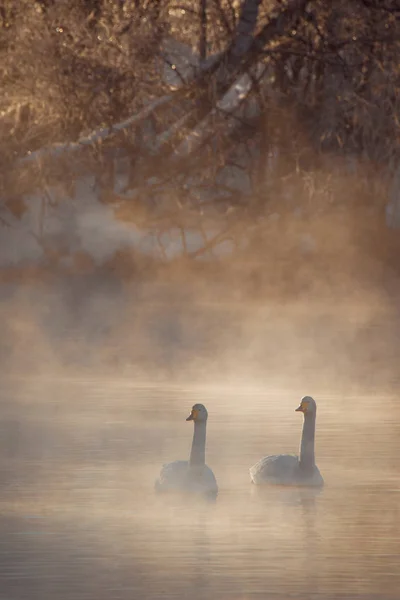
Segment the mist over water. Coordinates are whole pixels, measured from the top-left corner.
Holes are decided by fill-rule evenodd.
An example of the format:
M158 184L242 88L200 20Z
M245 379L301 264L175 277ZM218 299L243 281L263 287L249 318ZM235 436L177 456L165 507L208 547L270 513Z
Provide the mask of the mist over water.
M40 598L80 599L177 598L397 598L400 587L398 526L400 489L398 482L399 423L396 306L387 295L378 292L353 301L251 299L220 292L213 295L207 286L196 295L183 285L154 283L139 286L117 280L82 278L74 281L2 287L3 337L0 436L1 511L0 522L0 597L9 600ZM294 410L303 394L312 394L318 402L316 460L327 485L322 491L276 488L259 489L250 483L248 468L264 454L298 451L303 419ZM220 492L214 505L191 498L158 498L152 489L162 463L189 457L193 425L184 421L193 403L202 401L209 409L207 461L217 476Z
M1 459L2 486L1 509L1 563L2 598L166 598L318 597L397 597L400 581L397 563L400 547L397 524L399 500L397 455L399 448L397 429L399 410L395 397L380 396L377 416L377 396L368 395L346 398L333 394L319 396L317 427L317 461L327 485L322 491L278 488L259 489L249 483L248 467L266 452L297 452L302 420L295 412L298 390L245 387L225 390L218 386L137 387L133 382L117 380L32 380L22 382L4 380L1 393L2 412ZM155 497L152 486L163 462L188 456L193 428L185 419L189 407L200 400L210 408L207 461L216 474L221 491L215 505L192 499ZM384 418L382 406L391 418Z
M118 273L85 273L31 282L1 284L0 480L0 600L63 599L202 598L398 598L400 538L398 533L399 499L398 468L400 407L398 401L398 281L392 272L377 268L374 277L353 254L351 260L325 258L328 270L309 259L290 265L277 261L274 281L271 261L262 268L250 262L219 269L210 277L182 265L165 275L126 280ZM265 454L298 453L303 418L294 411L302 395L311 394L317 400L316 460L326 484L322 491L279 488L260 489L251 484L248 469ZM215 504L192 498L156 497L153 484L163 463L189 457L193 428L184 420L195 402L205 403L209 412L206 460L216 475L220 492ZM295 291L286 289L297 278Z
M0 6L3 97L0 103L0 535L0 600L262 600L400 599L399 364L400 320L398 118L398 11L392 2L339 3L305 2L199 2L199 9L161 2L21 2ZM298 453L303 417L294 411L303 395L312 395L317 402L316 461L326 485L322 490L254 486L248 469L265 454ZM216 475L220 493L214 503L192 497L156 496L153 485L163 463L189 457L194 424L185 421L194 402L208 408L206 461Z

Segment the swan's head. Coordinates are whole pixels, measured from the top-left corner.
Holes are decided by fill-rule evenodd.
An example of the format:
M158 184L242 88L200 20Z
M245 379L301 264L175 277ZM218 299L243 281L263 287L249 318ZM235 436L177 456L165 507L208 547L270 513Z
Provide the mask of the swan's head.
M195 404L192 408L190 415L187 417L186 421L203 422L207 421L208 415L208 413L204 405L200 404Z
M314 399L310 396L304 396L301 400L299 407L294 410L297 412L303 412L305 415L310 413L315 414L316 412L316 403Z

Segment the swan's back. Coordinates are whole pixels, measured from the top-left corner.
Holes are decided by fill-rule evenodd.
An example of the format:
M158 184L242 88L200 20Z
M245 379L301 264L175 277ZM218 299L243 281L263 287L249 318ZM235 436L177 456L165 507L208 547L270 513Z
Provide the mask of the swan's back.
M155 484L155 488L157 492L168 492L172 491L181 492L191 492L217 494L218 490L216 479L212 470L206 465L196 468L190 467L189 461L178 460L163 465L159 476Z
M258 485L266 483L282 485L293 485L317 487L322 486L324 482L317 466L311 471L305 471L301 469L298 457L293 455L273 455L264 457L257 462L254 466L250 468L250 475L253 482Z
M188 461L178 460L163 465L158 478L155 483L155 487L156 491L166 491L173 490L180 487L184 483L189 465Z
M261 458L254 466L250 468L250 473L252 481L257 484L266 483L276 483L287 484L292 482L299 464L298 457L291 455L272 455Z

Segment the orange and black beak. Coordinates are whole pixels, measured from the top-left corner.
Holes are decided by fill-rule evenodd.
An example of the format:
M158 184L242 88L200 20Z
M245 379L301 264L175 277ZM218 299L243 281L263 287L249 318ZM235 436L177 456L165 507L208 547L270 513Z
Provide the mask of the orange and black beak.
M298 406L299 407L295 409L295 412L301 412L305 413L306 409L306 406L302 403Z

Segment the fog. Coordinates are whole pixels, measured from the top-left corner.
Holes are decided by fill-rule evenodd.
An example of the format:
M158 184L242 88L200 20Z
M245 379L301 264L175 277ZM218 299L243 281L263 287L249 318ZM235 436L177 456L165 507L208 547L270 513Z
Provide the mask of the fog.
M0 600L274 600L398 599L400 595L399 466L400 217L398 151L398 9L390 2L336 3L333 11L326 2L202 2L173 7L170 2L68 2L5 2L0 9L3 94L0 113ZM305 394L317 400L316 462L326 484L322 490L252 485L248 469L264 455L298 452L303 418L295 409ZM205 403L208 412L206 460L218 479L219 497L212 503L192 495L157 495L153 486L164 462L189 458L194 424L185 421L194 403Z
M1 567L2 593L8 598L101 598L218 597L297 597L302 598L365 597L397 597L399 581L397 558L399 550L398 536L397 435L398 407L393 397L367 394L347 397L333 393L318 395L317 461L327 483L323 491L277 488L259 489L249 483L248 467L266 452L297 452L301 423L294 411L301 390L246 387L198 386L137 386L133 380L87 378L83 379L34 378L2 385L2 556ZM156 498L152 487L162 462L188 456L193 427L184 420L195 401L207 403L209 414L207 461L217 475L220 491L216 504L207 504L193 498Z
M0 438L1 508L1 597L10 600L40 598L194 598L397 598L400 585L398 519L398 338L397 273L356 244L349 232L328 236L327 224L313 254L289 251L285 245L294 232L281 233L282 243L256 244L246 254L208 266L179 262L139 278L124 278L120 273L100 271L64 274L21 283L3 281L1 285L1 354L2 372ZM294 410L304 394L312 394L318 403L316 460L327 485L321 492L279 488L258 489L250 483L248 468L264 454L298 451L302 420ZM207 461L216 474L220 490L216 504L206 504L194 498L156 498L152 487L163 462L189 456L193 426L184 420L194 402L203 402L209 410Z
M28 266L20 270L3 268L0 291L2 328L0 351L2 371L8 375L51 378L55 376L126 377L138 383L200 382L221 385L265 386L269 389L313 387L316 393L367 393L373 389L391 393L398 380L397 343L400 323L397 304L400 282L395 265L396 246L389 257L382 252L391 234L387 231L374 233L343 215L326 217L299 221L293 217L275 225L268 224L255 236L249 231L247 248L222 257L201 261L178 259L157 266L138 263L125 268L123 254L111 264L88 264L74 268ZM306 235L313 241L313 249L301 246Z

